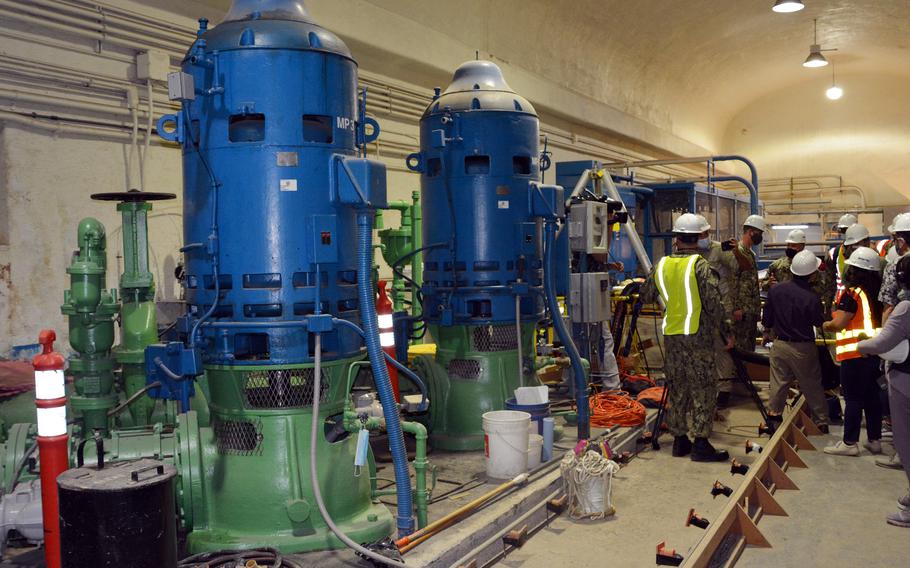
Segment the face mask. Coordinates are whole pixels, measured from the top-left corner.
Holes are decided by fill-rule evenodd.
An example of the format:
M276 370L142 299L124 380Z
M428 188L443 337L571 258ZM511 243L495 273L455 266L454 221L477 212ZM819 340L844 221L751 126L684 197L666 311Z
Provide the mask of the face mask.
M798 252L796 250L791 248L787 248L785 251L786 257L792 260Z
M710 238L705 238L703 239L699 239L698 242L698 247L703 250L707 250L709 247L711 242Z
M759 232L760 233L752 233L752 244L754 245L758 245L762 243L763 239L763 234Z

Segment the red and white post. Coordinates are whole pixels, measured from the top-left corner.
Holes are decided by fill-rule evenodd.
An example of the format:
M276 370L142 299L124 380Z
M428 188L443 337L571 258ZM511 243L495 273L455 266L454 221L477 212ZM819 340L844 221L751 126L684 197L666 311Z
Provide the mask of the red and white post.
M52 350L56 336L54 330L41 330L38 341L43 347L43 352L32 359L35 375L35 389L37 412L38 443L46 565L50 568L61 568L61 553L57 483L56 478L69 467L69 462L64 365L65 361L62 355Z
M379 280L377 284L379 293L376 305L376 310L378 318L379 336L381 346L384 352L394 359L396 355L395 341L393 325L393 308L392 303L388 296L386 291L387 281L383 280ZM397 370L392 364L386 361L390 380L393 390L396 402L400 402L400 394Z

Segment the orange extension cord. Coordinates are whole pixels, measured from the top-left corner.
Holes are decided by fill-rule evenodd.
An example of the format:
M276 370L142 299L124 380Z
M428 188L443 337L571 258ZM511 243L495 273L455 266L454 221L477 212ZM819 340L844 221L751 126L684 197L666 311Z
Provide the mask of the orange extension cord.
M618 426L637 426L644 423L646 415L646 409L642 404L632 398L625 391L610 391L597 394L590 398L590 425L603 428Z

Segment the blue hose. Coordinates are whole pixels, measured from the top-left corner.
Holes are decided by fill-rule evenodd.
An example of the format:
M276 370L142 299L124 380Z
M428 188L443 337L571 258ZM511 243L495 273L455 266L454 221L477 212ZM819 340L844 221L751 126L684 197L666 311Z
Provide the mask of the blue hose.
M406 536L414 531L411 484L403 433L401 426L398 404L396 403L379 338L378 322L375 307L374 288L371 280L373 256L372 251L373 211L359 211L357 215L358 231L358 267L357 274L360 310L364 333L364 339L385 419L391 454L393 459L397 493L397 522L399 538Z
M410 369L398 361L393 357L383 351L387 363L391 364L416 386L417 386L422 396L421 407L425 407L428 402L428 392L427 387L423 380ZM333 323L337 326L344 326L356 332L362 338L366 337L364 331L351 321L337 318L333 318Z
M590 422L589 417L590 411L588 399L588 386L580 355L570 335L560 314L555 292L553 258L553 250L555 245L556 223L552 221L547 221L545 226L544 275L545 296L557 335L565 347L570 359L575 381L575 393L578 418L577 436L579 440L590 438Z

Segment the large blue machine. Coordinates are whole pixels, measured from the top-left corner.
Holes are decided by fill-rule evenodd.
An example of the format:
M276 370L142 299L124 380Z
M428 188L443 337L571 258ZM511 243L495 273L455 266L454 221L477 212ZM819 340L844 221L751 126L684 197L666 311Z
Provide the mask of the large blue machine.
M429 378L431 394L431 437L437 447L455 450L483 448L482 413L503 408L517 386L538 384L533 365L535 324L544 316L544 257L541 218L562 216L559 187L539 185L539 119L531 103L508 87L500 69L490 61L470 61L459 66L448 89L437 92L422 117L420 127L421 151L408 158L408 166L421 174L424 254L423 315L437 344L436 360L418 359L419 370Z
M372 503L369 476L355 476L355 441L340 430L350 367L363 356L364 335L384 409L399 487L398 530L403 535L413 528L408 472L397 406L391 393L378 340L372 272L372 228L374 209L385 206L385 166L358 156L380 130L358 105L357 66L342 40L310 19L301 1L236 0L224 22L210 30L202 19L198 37L183 59L182 72L168 78L171 97L182 102L182 113L161 118L157 130L166 138L182 144L184 163L184 246L187 317L181 321L187 342L151 346L145 355L150 378L165 384L151 394L184 399L191 377L206 373L213 428L200 428L201 462L199 478L183 482L194 491L191 550L268 545L287 550L306 550L339 546L317 508L323 493L328 513L355 542L373 541L391 533L392 519L385 507Z

